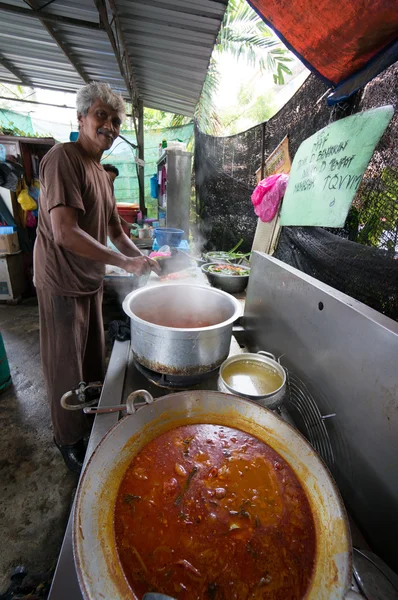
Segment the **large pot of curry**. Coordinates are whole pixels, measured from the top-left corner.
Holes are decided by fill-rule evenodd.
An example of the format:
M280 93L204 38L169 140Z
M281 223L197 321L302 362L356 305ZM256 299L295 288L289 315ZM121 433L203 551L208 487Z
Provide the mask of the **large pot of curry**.
M348 597L351 579L351 542L346 514L338 491L325 465L304 438L292 427L275 414L249 400L213 391L186 391L165 396L121 420L103 439L93 454L83 474L77 495L74 520L74 556L84 600L141 600L146 592L159 592L181 600L249 600L332 600Z

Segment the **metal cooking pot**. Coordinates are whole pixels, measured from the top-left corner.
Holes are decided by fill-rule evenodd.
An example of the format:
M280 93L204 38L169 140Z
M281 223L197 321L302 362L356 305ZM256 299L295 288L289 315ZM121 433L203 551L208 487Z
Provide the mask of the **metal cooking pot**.
M280 364L272 353L260 351L257 353L243 353L232 356L222 363L220 369L218 383L218 391L229 393L248 398L256 402L262 406L271 410L274 410L282 404L286 393L286 374L285 370ZM232 364L249 362L248 361L271 367L281 376L282 382L279 388L274 391L264 395L253 395L231 386L225 381L223 374L228 366Z
M241 314L240 302L223 291L204 286L185 284L165 284L135 291L129 294L123 302L123 308L131 321L131 347L136 360L145 367L159 373L182 376L196 375L214 370L227 358L230 347L233 323ZM182 323L187 319L200 320L215 324L197 328L176 328L153 323L148 319L158 317L161 310ZM140 317L144 313L147 321Z
M306 440L292 427L272 412L259 406L252 401L218 392L193 390L167 395L147 405L118 422L102 440L91 457L82 476L77 495L74 516L73 539L74 554L78 577L84 600L96 600L103 598L115 600L138 599L133 594L122 571L117 555L113 525L113 512L118 489L126 469L134 457L148 442L164 432L178 426L193 423L210 423L236 427L253 435L268 444L288 462L301 482L310 503L315 523L317 546L313 578L305 598L309 600L335 600L355 597L349 592L352 572L351 557L352 550L347 516L338 490L323 462Z

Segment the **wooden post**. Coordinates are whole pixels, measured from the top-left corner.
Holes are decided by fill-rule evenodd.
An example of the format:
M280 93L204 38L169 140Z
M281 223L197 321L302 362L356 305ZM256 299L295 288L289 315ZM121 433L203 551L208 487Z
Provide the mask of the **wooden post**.
M138 117L137 134L138 154L138 158L144 160L144 117L143 104L142 100L139 100L138 105ZM142 213L143 217L145 217L147 213L145 205L145 194L144 171L144 167L139 165L138 170L139 198L140 209Z
M262 133L261 154L261 175L260 180L261 182L264 178L265 155L265 132L266 124L264 121L262 124Z

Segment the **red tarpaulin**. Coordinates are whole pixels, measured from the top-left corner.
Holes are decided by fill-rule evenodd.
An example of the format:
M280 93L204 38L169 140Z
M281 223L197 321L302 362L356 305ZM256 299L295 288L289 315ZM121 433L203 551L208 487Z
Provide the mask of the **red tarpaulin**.
M282 40L309 68L334 86L341 84L343 97L348 95L398 59L398 5L396 0L250 0L250 3L260 16L278 35Z

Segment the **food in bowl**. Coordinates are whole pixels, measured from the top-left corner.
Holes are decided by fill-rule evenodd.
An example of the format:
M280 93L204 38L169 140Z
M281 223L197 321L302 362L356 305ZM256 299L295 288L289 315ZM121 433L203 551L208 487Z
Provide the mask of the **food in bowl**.
M211 286L215 287L232 294L236 294L244 292L249 282L250 271L250 267L227 264L210 263L202 266L202 271L206 276Z
M134 597L141 598L144 593L154 591L180 599L234 599L300 600L305 596L313 574L316 550L315 525L308 499L295 473L286 461L269 446L255 437L238 429L212 424L191 424L174 428L158 436L142 448L129 465L120 484L114 510L114 529L118 558Z
M210 273L218 275L235 276L250 276L250 268L246 267L224 264L211 264L207 266L206 271Z

